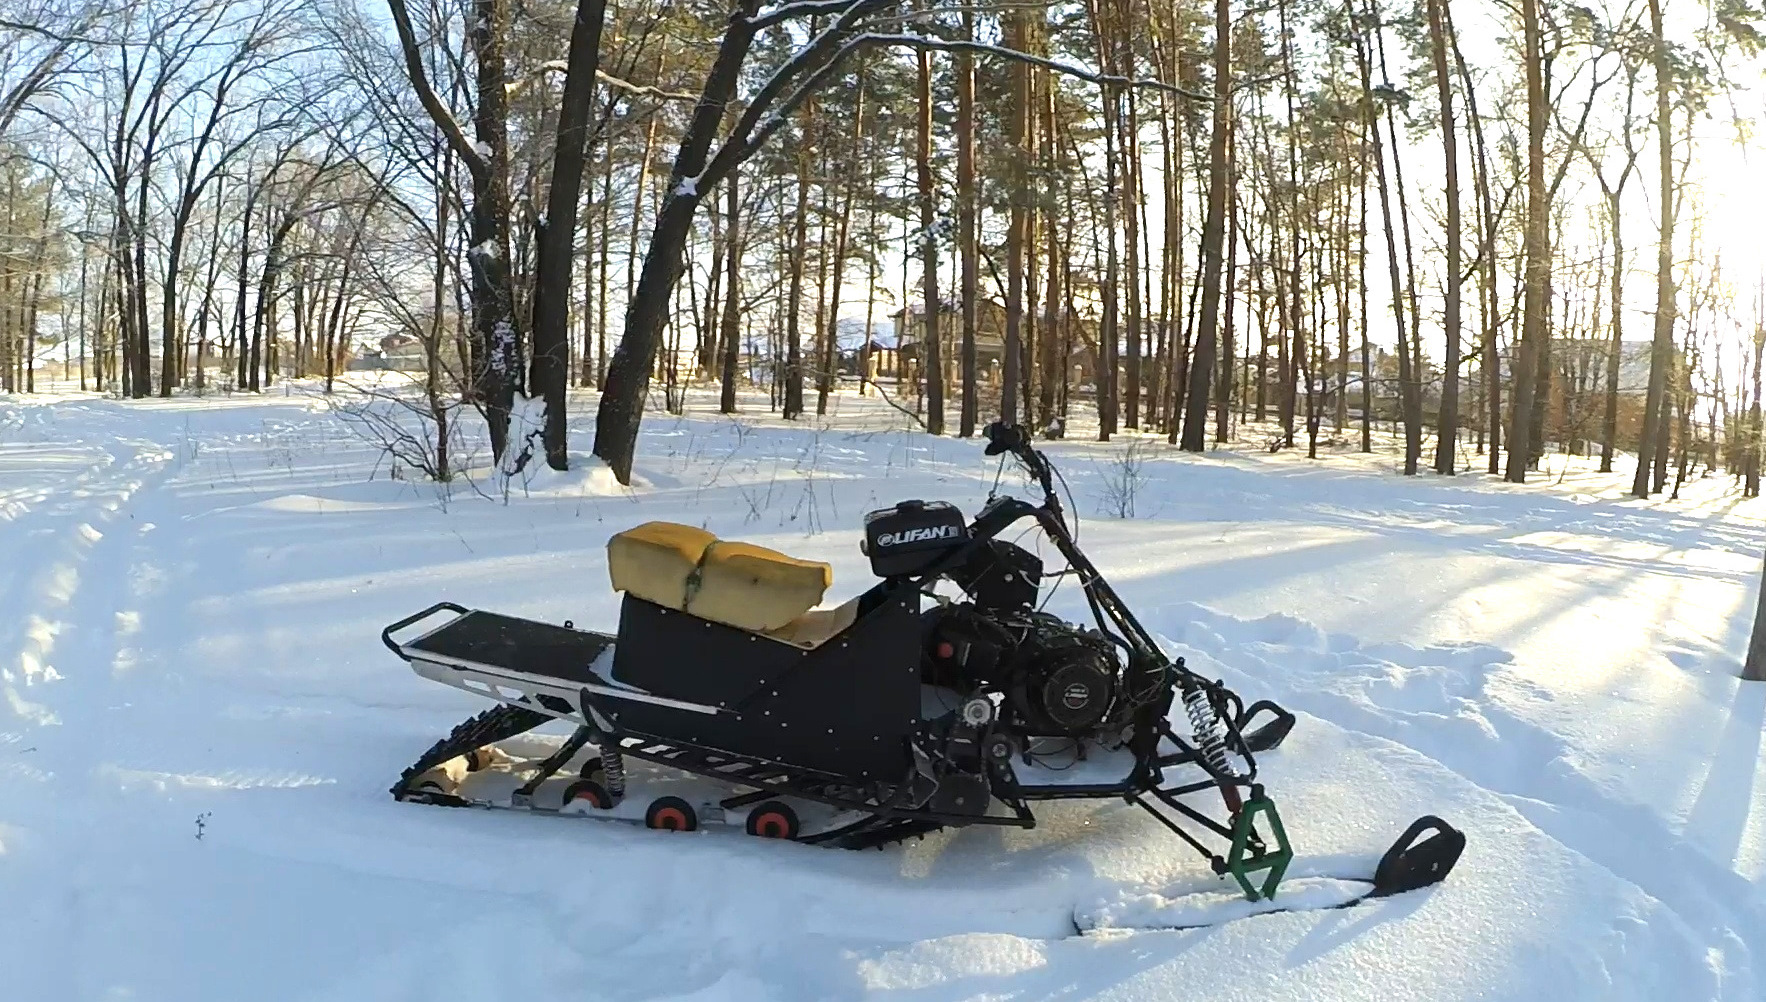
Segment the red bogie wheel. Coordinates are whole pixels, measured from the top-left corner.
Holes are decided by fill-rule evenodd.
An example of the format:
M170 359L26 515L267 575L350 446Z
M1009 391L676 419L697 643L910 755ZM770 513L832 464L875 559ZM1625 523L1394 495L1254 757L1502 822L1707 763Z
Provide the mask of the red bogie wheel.
M694 808L686 801L678 797L666 796L653 801L646 810L645 823L648 828L675 831L693 831L698 829L698 820Z
M598 810L610 809L613 805L612 797L603 785L592 780L582 780L572 783L565 791L563 801L565 805L580 803Z
M796 838L800 830L800 821L794 810L788 805L779 801L766 801L753 808L746 817L745 828L748 834L760 837L791 840Z

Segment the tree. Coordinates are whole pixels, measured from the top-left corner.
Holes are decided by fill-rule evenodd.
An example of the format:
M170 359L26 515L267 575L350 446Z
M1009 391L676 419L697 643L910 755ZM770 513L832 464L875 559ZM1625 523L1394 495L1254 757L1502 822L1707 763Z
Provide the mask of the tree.
M1648 0L1654 70L1659 177L1658 194L1657 292L1651 362L1643 425L1637 450L1638 459L1632 487L1633 496L1647 498L1651 492L1650 471L1660 452L1656 428L1665 414L1665 390L1672 357L1676 302L1673 273L1673 241L1675 213L1671 93L1674 81L1662 15L1661 0Z
M546 215L540 230L533 302L533 349L529 382L530 392L544 396L546 412L543 434L547 464L558 471L568 467L566 396L569 377L569 308L577 215L607 0L578 0L570 37L562 99L559 111Z
M1214 370L1228 185L1227 148L1231 119L1229 109L1231 90L1231 16L1229 0L1214 0L1215 28L1213 121L1209 152L1208 200L1202 240L1203 284L1200 325L1187 393L1182 448L1187 451L1203 452L1208 414L1210 380Z
M1454 448L1458 431L1458 396L1460 356L1460 321L1462 276L1460 238L1461 232L1457 150L1452 98L1453 90L1448 58L1445 23L1446 0L1427 0L1429 29L1440 107L1445 179L1446 218L1445 223L1446 265L1443 383L1437 426L1437 451L1435 469L1438 474L1451 475L1455 472Z
M1544 140L1547 116L1538 0L1522 0L1528 123L1526 261L1523 328L1515 374L1514 405L1505 480L1523 484L1534 444L1533 436L1544 432L1530 421L1536 390L1535 384L1546 327L1550 265L1548 246L1549 205L1544 172Z
M1756 616L1751 633L1741 678L1750 681L1766 681L1766 568L1763 568L1762 583L1757 601Z
M494 455L500 463L505 454L517 366L518 337L510 259L507 112L508 88L505 57L507 0L473 0L468 35L476 57L476 98L473 115L475 138L471 140L429 83L405 0L388 0L400 42L409 79L423 106L473 180L469 230L472 316L472 359L475 397L484 408Z

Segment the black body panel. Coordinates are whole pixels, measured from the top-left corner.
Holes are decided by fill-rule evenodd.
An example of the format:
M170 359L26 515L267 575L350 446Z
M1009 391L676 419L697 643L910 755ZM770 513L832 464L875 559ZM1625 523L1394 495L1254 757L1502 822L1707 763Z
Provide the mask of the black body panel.
M656 695L733 710L735 715L710 715L626 700L598 700L620 729L671 736L683 742L850 776L857 780L900 781L910 766L908 739L919 723L920 695L918 592L905 587L871 602L852 625L813 651L675 611L627 595L623 601L613 668L614 679Z
M476 610L465 613L429 634L403 646L413 653L434 655L440 659L480 663L507 670L539 675L576 683L605 684L591 673L589 667L615 639L609 635Z

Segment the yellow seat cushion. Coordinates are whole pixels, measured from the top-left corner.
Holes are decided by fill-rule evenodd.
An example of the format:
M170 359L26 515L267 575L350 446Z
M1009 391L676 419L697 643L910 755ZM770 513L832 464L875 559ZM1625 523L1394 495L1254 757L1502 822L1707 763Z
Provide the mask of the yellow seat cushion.
M820 604L833 576L830 564L800 560L777 551L748 543L718 540L711 532L689 525L654 520L613 535L608 542L608 568L613 589L656 604L752 632L780 630Z
M832 566L821 562L800 560L774 550L747 543L732 541L715 541L705 548L699 567L697 588L689 588L685 610L693 615L756 632L780 629L821 602L832 579Z
M717 538L711 533L695 526L659 521L652 521L615 534L608 540L608 568L613 589L677 611L685 610L687 595L705 551Z

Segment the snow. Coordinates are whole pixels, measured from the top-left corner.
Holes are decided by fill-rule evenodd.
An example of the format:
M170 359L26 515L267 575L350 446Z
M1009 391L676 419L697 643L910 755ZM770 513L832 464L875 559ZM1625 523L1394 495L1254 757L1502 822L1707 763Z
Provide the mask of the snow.
M850 853L714 833L651 833L631 825L397 804L385 792L402 768L483 701L419 678L378 643L381 626L439 600L609 629L617 616L602 549L609 534L649 518L688 522L834 565L833 605L869 581L856 533L863 512L908 497L945 498L974 513L997 472L976 442L926 438L877 400L837 394L830 418L787 427L747 399L748 416L717 416L714 397L690 394L687 415L648 418L630 489L590 456L594 398L571 401L572 465L497 492L482 442L456 450L479 464L449 487L402 479L301 383L284 396L122 401L75 394L0 398L0 900L0 961L7 999L343 1000L808 999L1758 999L1766 989L1752 959L1766 950L1766 789L1760 781L1766 689L1737 682L1766 540L1766 502L1739 500L1726 477L1693 480L1679 502L1627 500L1628 466L1602 477L1579 466L1519 489L1482 476L1397 478L1387 456L1149 452L1133 521L1100 514L1122 442L1098 445L1078 421L1049 450L1074 491L1081 544L1169 652L1252 698L1278 698L1300 717L1286 744L1258 760L1297 852L1280 912L1245 902L1148 816L1120 802L1039 806L1033 831L960 830L882 852ZM1333 910L1410 819L1437 813L1469 834L1460 868L1438 888ZM1068 583L1048 608L1077 617L1081 593ZM1008 466L1001 487L1028 492Z

